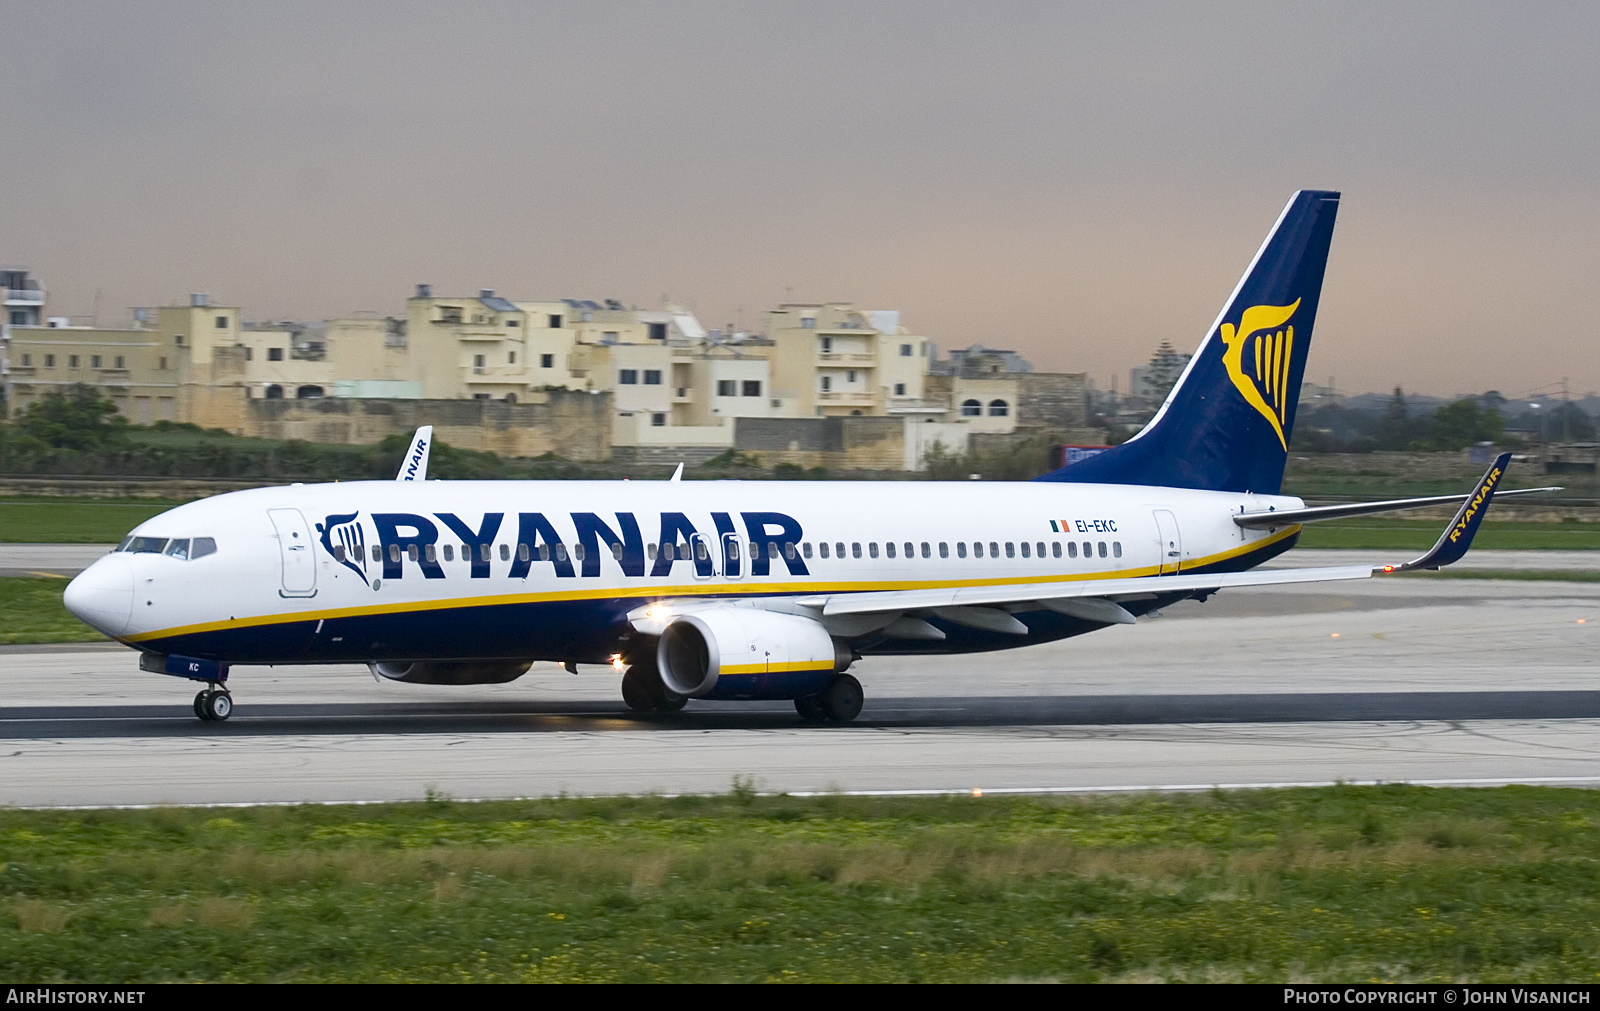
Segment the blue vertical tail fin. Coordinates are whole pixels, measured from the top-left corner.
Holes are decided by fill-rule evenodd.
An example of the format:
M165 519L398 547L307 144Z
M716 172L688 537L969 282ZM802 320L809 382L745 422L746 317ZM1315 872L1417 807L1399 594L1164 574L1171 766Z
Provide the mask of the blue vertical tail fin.
M1198 350L1152 420L1127 443L1043 476L1037 480L1082 483L1140 484L1222 491L1279 492L1339 200L1337 192L1304 190L1294 194Z

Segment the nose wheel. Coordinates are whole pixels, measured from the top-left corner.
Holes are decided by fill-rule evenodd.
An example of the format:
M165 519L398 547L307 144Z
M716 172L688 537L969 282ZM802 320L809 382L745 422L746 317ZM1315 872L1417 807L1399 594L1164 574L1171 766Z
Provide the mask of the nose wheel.
M231 714L233 706L231 695L224 689L208 689L200 692L195 696L193 707L195 714L200 720L210 722L222 722L227 720Z

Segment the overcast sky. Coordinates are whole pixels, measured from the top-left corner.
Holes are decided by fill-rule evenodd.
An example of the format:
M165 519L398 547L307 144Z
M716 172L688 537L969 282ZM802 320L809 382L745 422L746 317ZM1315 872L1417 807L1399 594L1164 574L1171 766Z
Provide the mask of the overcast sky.
M0 262L31 265L50 290L51 312L125 320L125 306L159 304L200 290L258 320L398 312L417 281L449 294L491 288L517 298L612 297L647 308L680 301L711 325L756 325L776 302L838 300L901 310L904 323L948 349L976 342L1023 351L1042 369L1090 372L1103 387L1166 340L1192 350L1293 189L1310 186L1344 191L1307 378L1356 392L1402 386L1428 393L1599 388L1600 6L1592 3L777 3L92 3L0 1Z

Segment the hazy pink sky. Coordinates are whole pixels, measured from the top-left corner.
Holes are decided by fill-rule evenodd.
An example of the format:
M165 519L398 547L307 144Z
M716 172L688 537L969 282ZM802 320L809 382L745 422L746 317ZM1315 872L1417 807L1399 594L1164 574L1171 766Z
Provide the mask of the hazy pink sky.
M1192 349L1292 190L1327 187L1345 192L1307 377L1356 392L1400 385L1426 393L1599 388L1597 237L1600 233L1600 5L1572 3L1291 4L719 3L0 3L0 262L31 265L50 289L53 313L124 318L125 310L205 291L255 318L321 318L368 310L397 314L417 281L449 294L491 287L515 298L610 297L654 308L666 294L713 324L759 324L763 309L789 298L901 309L903 322L949 348L978 342L1024 351L1041 369L1090 371L1103 386L1165 340Z

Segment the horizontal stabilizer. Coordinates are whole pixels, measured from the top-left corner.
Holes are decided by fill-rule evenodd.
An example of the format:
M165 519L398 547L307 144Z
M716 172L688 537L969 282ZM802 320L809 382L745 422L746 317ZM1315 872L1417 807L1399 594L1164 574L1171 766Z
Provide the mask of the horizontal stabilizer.
M1239 527L1249 529L1269 529L1304 523L1467 502L1472 498L1472 494L1457 494L1315 507L1267 512L1245 513L1234 516L1232 521ZM1543 488L1508 490L1497 492L1500 498L1561 491L1562 487L1541 487Z

